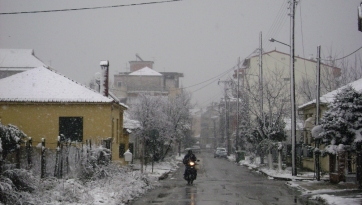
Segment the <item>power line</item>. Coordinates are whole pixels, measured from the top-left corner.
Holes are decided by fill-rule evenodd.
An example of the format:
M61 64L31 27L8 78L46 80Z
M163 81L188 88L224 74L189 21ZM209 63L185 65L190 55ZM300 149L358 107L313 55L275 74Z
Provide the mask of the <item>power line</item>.
M361 49L362 49L362 45L361 47L349 54L343 57L335 59L322 59L320 60L329 61L334 61L341 60L350 56L355 53Z
M219 80L217 79L213 81L212 81L204 86L200 88L193 91L191 92L196 92L204 88L212 83L213 83L217 80ZM224 73L225 76L227 73ZM233 66L232 70L234 68ZM230 70L230 69L229 68L229 70ZM222 77L222 76L221 75L221 77Z
M285 0L281 6L275 19L272 25L269 29L269 30L264 37L263 41L267 41L266 45L263 47L268 48L269 48L270 44L271 43L266 40L272 37L276 38L280 31L280 30L283 26L287 17L284 12L288 5L286 0Z
M220 97L220 94L222 97L223 93L217 93L217 94L204 101L198 104L202 107L205 107L203 106L207 104L205 103L213 102L215 99Z
M186 87L185 87L181 89L185 89L199 85L214 79L217 78L221 77L227 74L231 70L235 68L235 66L231 68L218 75L211 78L202 82ZM210 82L212 83L213 82L215 81ZM208 84L207 85L211 84L210 83Z
M154 4L167 3L181 1L183 0L165 0L167 1L153 2L149 2L130 4L117 5L107 6L89 7L79 8L61 9L48 10L30 11L12 12L8 12L0 13L0 15L23 14L27 14L46 13L56 12L73 11L87 10L104 9L110 8L125 7L134 6L147 5Z
M303 20L302 15L302 11L301 4L302 6L301 1L299 5L300 11L300 17L301 29L302 45L303 53L303 57L305 57L304 41L303 27L303 23L302 18ZM306 62L305 60L303 61L304 65L304 69L305 73L307 73Z

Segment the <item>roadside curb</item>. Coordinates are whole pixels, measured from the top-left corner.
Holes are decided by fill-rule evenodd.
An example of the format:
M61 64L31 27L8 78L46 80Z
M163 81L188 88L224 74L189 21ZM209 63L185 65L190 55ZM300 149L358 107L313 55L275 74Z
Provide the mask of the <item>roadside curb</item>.
M162 180L167 179L169 174L171 171L169 171L164 173L160 176L159 176L158 180Z
M309 177L301 178L303 177L296 178L282 177L270 175L262 170L257 170L259 171L265 175L273 178L277 180L290 181L301 181L308 180L312 180L314 179Z
M257 167L254 167L248 166L244 164L238 166L243 166L248 168L254 171L257 171L261 173L266 176L271 177L277 180L288 181L299 181L310 180L314 180L314 178L310 177L295 177L297 178L284 177L269 175L269 174L265 172L261 169Z

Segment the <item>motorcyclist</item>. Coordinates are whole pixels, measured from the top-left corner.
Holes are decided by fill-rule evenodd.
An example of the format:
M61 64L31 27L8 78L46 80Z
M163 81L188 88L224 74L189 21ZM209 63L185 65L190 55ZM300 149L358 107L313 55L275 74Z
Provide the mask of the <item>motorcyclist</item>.
M185 164L184 179L186 176L186 172L188 167L188 163L190 160L194 162L196 162L197 158L196 157L193 153L192 150L188 150L188 153L184 156L183 161L184 166ZM195 174L195 178L196 180L197 173Z

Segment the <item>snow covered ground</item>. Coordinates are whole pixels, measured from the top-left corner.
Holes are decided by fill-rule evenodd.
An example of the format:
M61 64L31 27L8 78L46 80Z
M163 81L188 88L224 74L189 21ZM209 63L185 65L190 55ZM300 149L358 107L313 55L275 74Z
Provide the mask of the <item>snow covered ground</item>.
M145 166L144 174L141 174L140 170L133 170L128 167L121 167L114 165L107 169L109 177L86 182L75 179L63 179L49 178L39 182L36 190L32 193L25 192L19 193L19 200L20 204L25 202L25 200L31 204L58 205L117 205L126 204L128 201L140 196L149 190L155 188L159 185L159 177L166 173L176 169L183 156L182 154L180 157L171 157L163 162L154 164L153 171L151 165Z
M31 195L25 192L23 194L28 197L28 202L35 204L56 205L90 205L116 205L126 204L128 201L140 196L150 190L159 186L159 178L165 174L178 168L179 162L180 164L184 155L169 158L163 162L154 164L153 171L151 165L145 166L144 174L141 174L139 170L133 171L131 169L117 168L113 172L110 177L87 182L82 182L76 179L49 179L39 183L39 188ZM323 201L329 205L345 204L354 205L360 205L362 201L362 196L358 190L352 195L337 194L346 191L342 189L328 188L312 189L307 187L317 187L313 184L322 183L310 179L314 177L313 173L304 172L303 175L298 174L295 178L291 176L291 171L287 169L282 171L274 170L270 170L261 166L258 160L251 162L247 156L246 159L239 162L240 165L246 166L250 169L267 174L269 179L280 178L289 178L293 180L286 182L289 187L298 189L311 200ZM228 158L231 162L235 162L235 156L231 154Z
M266 167L260 166L260 160L256 159L253 163L249 158L250 157L245 157L245 160L240 161L239 164L249 167L249 169L254 169L259 172L267 174L269 179L280 178L286 178L292 180L285 183L292 188L295 188L301 191L307 198L311 200L323 202L327 205L337 205L341 204L356 205L362 205L362 193L358 190L352 188L348 189L340 188L336 188L337 186L333 185L328 182L318 181L314 180L314 172L306 172L298 173L297 176L292 176L291 170L287 169L280 171L276 169L275 170L271 170ZM232 161L236 158L232 156L228 159ZM340 182L341 187L349 187L347 186L343 186L344 182ZM322 178L328 178L328 176L322 176Z

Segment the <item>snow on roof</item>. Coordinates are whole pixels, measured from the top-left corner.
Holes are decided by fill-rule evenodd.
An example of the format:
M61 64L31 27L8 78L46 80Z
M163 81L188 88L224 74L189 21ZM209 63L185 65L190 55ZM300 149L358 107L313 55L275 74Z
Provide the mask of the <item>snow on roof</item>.
M320 103L331 103L335 99L335 95L339 93L341 90L345 88L349 85L353 87L357 92L362 92L362 78L358 80L357 80L339 88L328 93L320 97ZM313 100L308 102L298 107L298 109L304 108L305 107L309 105L315 104L316 103L316 99Z
M22 102L26 101L33 102L95 102L99 103L100 102L104 103L113 102L113 99L106 97L99 93L64 76L44 67L39 67L1 79L0 80L0 101L5 101Z
M291 118L285 118L283 119L285 124L286 124L285 126L285 130L291 130ZM303 121L296 119L296 130L302 130L303 128Z
M112 92L109 91L108 94L111 99L112 97L114 101L115 101L124 107L128 109L129 107L125 104L121 103L119 98Z
M143 76L162 76L162 74L148 67L145 67L141 69L133 72L128 75Z
M0 69L11 69L18 68L16 69L23 68L34 68L38 67L47 66L35 56L34 53L33 49L0 49Z
M135 120L131 120L130 117L129 113L128 112L124 112L123 117L123 127L129 129L136 129L141 127L139 121Z

